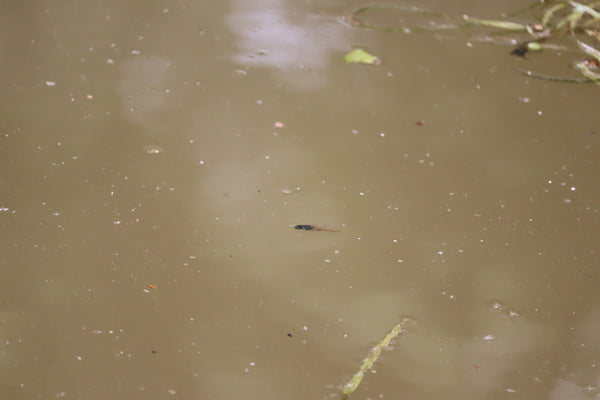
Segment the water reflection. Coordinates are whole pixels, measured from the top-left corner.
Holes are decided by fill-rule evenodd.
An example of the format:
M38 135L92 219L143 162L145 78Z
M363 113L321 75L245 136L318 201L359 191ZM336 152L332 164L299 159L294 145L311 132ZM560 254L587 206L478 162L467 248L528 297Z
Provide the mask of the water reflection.
M326 66L336 57L342 58L338 53L348 46L348 31L340 30L335 16L330 14L307 13L282 0L264 0L250 3L242 0L232 1L233 12L228 16L227 21L230 28L236 35L236 41L239 49L231 59L247 67L264 67L273 68L277 77L291 87L304 90L315 88L326 83L327 78L324 74Z
M25 77L16 89L9 84L1 138L2 162L0 217L5 236L0 260L5 272L0 313L2 398L128 398L149 397L299 399L340 398L340 387L357 369L366 351L400 319L409 316L418 324L383 355L355 394L357 398L505 398L509 392L525 398L584 398L598 393L596 337L600 334L598 283L598 137L586 133L597 128L597 87L556 85L513 74L514 59L490 46L467 47L461 31L441 43L432 35L397 35L350 28L335 22L348 3L336 0L327 7L315 2L174 2L166 13L162 4L151 2L142 8L109 2L90 10L82 2L59 9L47 4L35 14L41 37L60 37L60 47L39 46L41 56L31 56L31 31L15 29L24 39L12 65ZM140 48L139 34L145 37L141 53L111 54L112 64L97 69L80 65L94 43L118 34L122 48ZM384 62L376 68L344 65L339 55L353 38L378 48ZM293 229L307 224L341 228L336 232ZM123 24L118 28L106 23L108 14ZM86 23L95 28L78 35Z

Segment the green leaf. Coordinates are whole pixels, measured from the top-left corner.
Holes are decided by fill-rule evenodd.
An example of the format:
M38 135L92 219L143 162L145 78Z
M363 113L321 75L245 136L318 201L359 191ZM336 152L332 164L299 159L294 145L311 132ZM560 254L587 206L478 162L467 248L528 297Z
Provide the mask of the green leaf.
M380 61L378 57L374 56L359 48L351 51L345 55L345 61L347 64L354 63L361 63L375 65L379 65Z
M540 43L536 42L528 42L527 45L528 50L535 51L540 51L542 50L542 46Z

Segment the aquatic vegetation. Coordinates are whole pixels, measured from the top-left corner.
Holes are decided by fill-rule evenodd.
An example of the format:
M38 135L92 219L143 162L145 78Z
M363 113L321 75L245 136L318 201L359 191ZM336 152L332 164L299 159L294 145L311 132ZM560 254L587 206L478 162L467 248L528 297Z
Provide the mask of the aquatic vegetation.
M600 52L590 45L576 38L584 33L600 43L600 1L584 4L573 1L560 0L551 2L544 2L545 7L543 9L540 23L532 24L521 24L508 21L490 21L464 16L464 19L475 24L490 26L502 29L527 31L529 38L520 44L511 54L523 57L528 50L541 50L548 47L543 42L549 41L554 37L567 34L571 35L581 51L593 58L575 62L574 67L585 76L585 80L549 77L529 72L528 75L533 77L550 80L557 80L575 82L591 81L600 84L600 74L594 71L600 62ZM539 7L542 3L537 3L533 6Z
M411 33L415 31L461 29L476 26L483 26L518 35L507 42L518 43L509 54L524 58L529 51L556 50L570 50L584 52L587 58L573 64L574 68L580 72L584 78L564 78L541 75L527 71L519 71L532 77L541 79L568 82L594 82L600 85L600 51L582 39L585 35L596 43L600 43L600 1L593 1L548 0L537 1L530 6L510 14L506 20L489 20L463 15L462 21L454 21L438 13L433 13L418 7L412 7L392 5L381 5L363 6L345 15L342 20L354 28L373 29L395 32ZM524 23L508 20L526 12L537 14L540 21L529 23ZM552 44L552 39L570 34L575 45L571 48ZM497 32L492 32L487 35L488 42L500 44L507 44L506 40L501 39ZM427 23L418 23L419 18L428 17ZM411 20L412 27L403 23L404 19Z
M400 334L404 332L407 324L415 324L413 320L406 318L393 327L387 335L376 345L371 349L363 361L359 369L347 383L343 386L342 391L343 399L347 399L349 395L353 393L358 387L362 381L367 371L371 369L383 350L389 348L393 340L397 338Z

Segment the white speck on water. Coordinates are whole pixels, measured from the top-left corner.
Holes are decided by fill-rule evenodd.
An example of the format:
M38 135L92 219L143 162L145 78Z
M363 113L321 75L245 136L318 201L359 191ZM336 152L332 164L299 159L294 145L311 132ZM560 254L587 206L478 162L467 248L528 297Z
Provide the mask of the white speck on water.
M516 318L520 316L520 313L515 309L508 309L506 313L507 316L512 318Z
M113 59L109 58L108 60L107 58L107 63L113 65L111 64L115 64L115 61Z
M46 85L49 87L53 87L57 84L55 82L51 81L46 81Z
M571 187L570 189L571 191L575 191L576 189L576 187Z
M541 110L537 111L537 114L541 116L543 114Z
M397 261L398 263L402 263L405 261L402 259L398 259Z
M386 134L382 132L378 135L380 135L380 137L384 137L385 135Z
M496 310L501 308L504 305L501 302L497 301L493 301L490 305L492 309Z
M497 338L494 335L490 334L489 334L485 336L484 335L483 339L489 342L493 341Z
M308 328L305 324L305 327L304 325L302 329L305 331L309 330L308 329Z

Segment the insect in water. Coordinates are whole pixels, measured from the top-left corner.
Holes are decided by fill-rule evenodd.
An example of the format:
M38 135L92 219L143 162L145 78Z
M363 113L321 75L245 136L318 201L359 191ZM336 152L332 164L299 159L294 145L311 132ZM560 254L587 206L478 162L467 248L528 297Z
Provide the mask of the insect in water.
M315 231L321 231L338 232L339 230L323 227L314 225L302 224L300 225L295 225L294 228L298 230L303 230L310 231L314 230Z
M520 57L525 58L526 53L529 51L527 44L520 44L520 45L513 49L510 54L513 55Z

